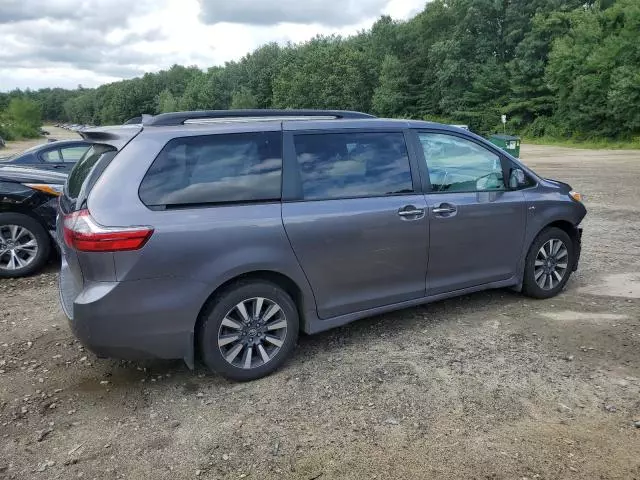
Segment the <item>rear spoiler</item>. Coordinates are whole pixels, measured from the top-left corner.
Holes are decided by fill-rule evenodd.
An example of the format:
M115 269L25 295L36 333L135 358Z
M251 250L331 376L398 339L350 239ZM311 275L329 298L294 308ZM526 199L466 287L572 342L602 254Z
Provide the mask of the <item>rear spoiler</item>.
M143 127L138 124L133 124L129 125L124 125L101 127L89 129L79 132L83 139L90 142L110 145L118 150L120 150L136 136L142 131Z

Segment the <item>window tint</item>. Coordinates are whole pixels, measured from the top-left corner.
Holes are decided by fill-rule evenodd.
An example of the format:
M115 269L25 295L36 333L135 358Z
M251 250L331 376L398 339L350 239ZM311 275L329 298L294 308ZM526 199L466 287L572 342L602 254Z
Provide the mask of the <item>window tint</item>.
M396 194L413 192L413 188L409 160L403 133L329 133L327 134L305 134L295 136L295 147L300 170L304 199L326 199L391 195Z
M60 151L57 149L53 150L47 151L41 154L41 157L45 162L50 163L58 163L62 162L61 156L60 155Z
M84 154L87 150L89 146L78 146L72 147L61 148L60 151L62 158L63 162L77 162Z
M73 168L68 178L65 193L69 198L74 199L78 198L85 182L100 159L107 153L111 152L115 153L116 149L108 145L100 144L94 144L88 149L84 155L76 164ZM106 161L110 161L114 155L110 155Z
M420 133L419 138L423 148L429 172L429 176L433 191L442 192L495 191L506 190L501 163L499 156L473 142L459 137L443 134Z
M279 200L281 196L282 149L280 132L259 132L178 138L170 141L152 164L140 186L139 192L141 200L148 206L173 206L216 203Z
M7 157L3 158L3 160L14 160L21 156L37 150L41 148L41 145L36 145L34 146L29 148L23 151L19 152L16 153Z

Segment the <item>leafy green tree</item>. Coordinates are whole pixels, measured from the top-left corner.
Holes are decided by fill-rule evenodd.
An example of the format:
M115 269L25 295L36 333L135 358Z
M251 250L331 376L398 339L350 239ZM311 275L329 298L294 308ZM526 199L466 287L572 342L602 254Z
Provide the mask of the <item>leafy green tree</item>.
M0 135L3 139L8 140L23 138L30 138L39 136L40 128L42 124L41 109L38 103L23 97L15 97L10 100L6 109L4 112L0 111Z
M165 113L174 112L178 110L178 103L176 99L169 89L165 89L159 94L158 99L158 105L157 109L158 113Z
M193 110L205 108L206 101L205 96L205 90L207 82L206 74L202 74L193 77L186 86L185 90L178 103L180 109L189 110Z
M10 96L6 93L4 93L0 92L0 112L4 111L7 108L10 101Z
M267 108L271 107L273 95L273 81L277 76L281 67L282 48L277 43L271 43L261 47L244 57L240 62L244 70L245 80L250 91L255 100L254 106L258 108Z
M517 46L515 58L507 65L512 75L510 100L505 109L509 116L515 116L520 125L529 124L537 118L551 116L556 105L556 100L545 78L545 72L552 41L568 30L569 24L564 15L554 14L550 15L541 14L534 16L532 28Z
M406 110L407 104L410 100L409 96L408 79L403 65L398 58L392 55L387 55L383 61L379 81L379 85L375 91L373 96L372 103L373 110L376 114L387 117L401 116Z
M230 107L232 109L252 109L258 107L258 102L256 98L252 93L250 89L246 87L242 87L241 89L234 92L232 96Z
M625 65L615 68L611 73L612 78L607 95L607 106L609 109L609 113L615 123L617 119L623 119L625 130L631 134L640 132L640 69L636 67Z
M338 37L318 37L288 53L284 65L274 82L274 106L280 108L302 108L370 110L374 85L367 81L367 64L365 54Z
M35 102L25 99L15 98L10 101L7 110L7 115L11 121L25 126L30 128L37 129L42 125L42 115L40 106Z
M638 133L637 103L628 102L638 98L640 67L640 51L638 37L640 29L640 4L635 0L618 0L609 7L603 9L598 5L588 8L577 9L565 15L571 27L553 42L545 77L556 99L555 122L564 124L569 134L580 137L601 136L632 136Z
M509 115L511 129L531 135L626 138L640 135L640 41L640 3L635 0L431 0L413 19L403 22L382 15L370 29L347 38L337 36L319 37L300 44L266 44L236 61L202 71L198 67L174 65L167 70L90 89L79 87L75 89L16 90L0 94L0 112L6 111L14 98L39 104L43 119L64 120L84 123L115 124L141 114L183 109L272 108L333 108L372 111L384 116L438 119L449 122L466 123L481 134L495 130L501 113Z

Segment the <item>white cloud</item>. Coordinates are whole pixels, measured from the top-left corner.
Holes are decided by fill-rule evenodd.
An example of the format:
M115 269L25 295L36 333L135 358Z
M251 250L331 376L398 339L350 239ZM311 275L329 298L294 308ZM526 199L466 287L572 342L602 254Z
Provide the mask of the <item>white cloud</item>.
M280 43L305 41L319 34L349 35L369 27L381 14L388 14L395 18L406 19L424 7L424 0L153 0L0 0L0 92L16 88L73 87L80 83L84 86L93 86L167 68L173 64L194 65L205 68L239 58L265 43L275 41Z
M377 17L382 10L387 4L389 0L341 0L340 2L323 0L290 0L268 1L244 0L225 1L211 0L199 0L201 5L201 18L205 23L214 24L227 22L248 25L275 25L283 23L308 24L317 24L336 27L341 27L358 23L367 18Z
M51 87L58 87L70 89L74 89L79 85L89 88L120 80L120 78L102 75L94 72L73 68L56 67L52 68L44 68L38 69L35 73L32 68L26 68L0 69L0 91L10 90L17 87L36 89Z

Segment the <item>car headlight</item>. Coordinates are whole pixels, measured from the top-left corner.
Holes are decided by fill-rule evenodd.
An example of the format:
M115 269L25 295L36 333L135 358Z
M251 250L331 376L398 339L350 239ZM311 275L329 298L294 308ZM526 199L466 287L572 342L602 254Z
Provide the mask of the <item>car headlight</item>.
M583 197L581 193L574 191L570 191L569 194L569 196L573 199L578 202L582 202L583 201Z
M56 196L62 195L63 185L55 184L31 183L25 183L24 185L32 189L36 190Z

